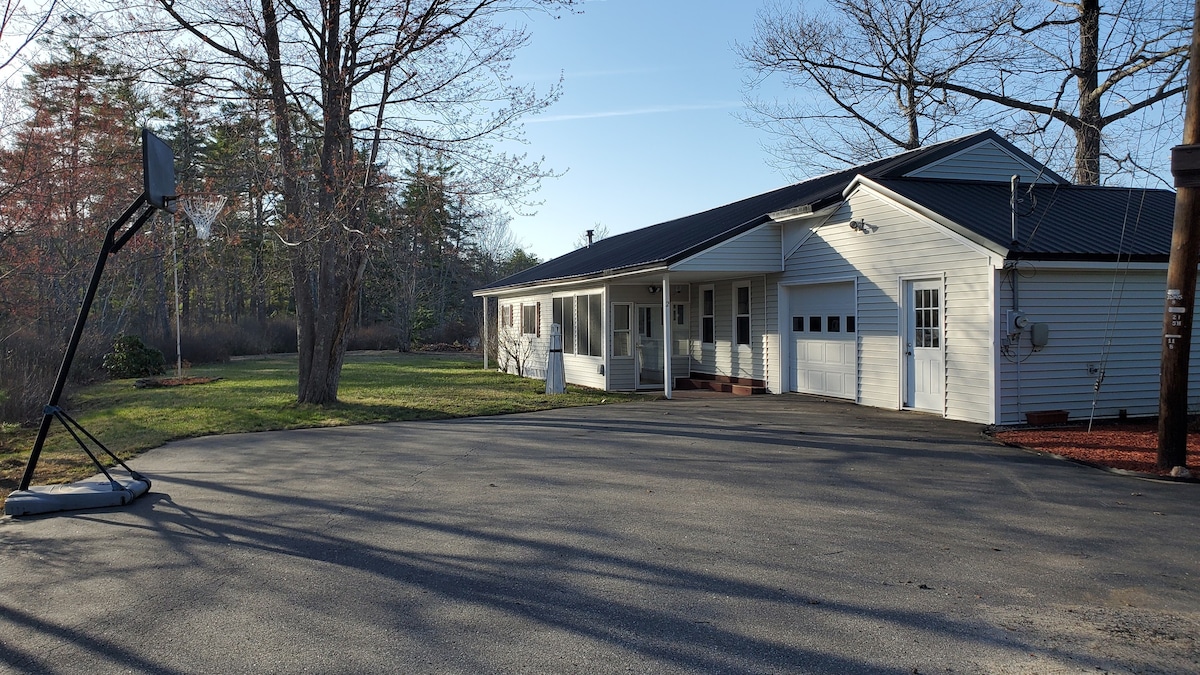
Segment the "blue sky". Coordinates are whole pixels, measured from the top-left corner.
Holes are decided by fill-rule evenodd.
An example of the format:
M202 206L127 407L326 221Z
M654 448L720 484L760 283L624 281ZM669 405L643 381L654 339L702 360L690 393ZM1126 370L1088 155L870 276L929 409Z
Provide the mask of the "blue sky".
M742 83L744 73L733 50L734 41L748 41L759 2L752 0L590 0L581 14L565 15L557 20L531 15L528 24L532 40L514 62L512 73L517 82L534 83L541 91L563 75L563 97L546 112L525 122L530 157L545 156L545 166L567 173L544 181L536 199L544 201L534 216L516 216L509 227L521 245L544 260L569 252L582 232L601 222L613 235L700 211L787 184L787 178L767 165L763 134L735 117L743 108Z

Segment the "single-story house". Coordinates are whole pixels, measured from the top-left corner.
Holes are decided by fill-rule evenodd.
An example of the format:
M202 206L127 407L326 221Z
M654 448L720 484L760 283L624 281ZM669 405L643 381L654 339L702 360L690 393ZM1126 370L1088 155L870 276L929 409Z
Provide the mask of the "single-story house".
M479 289L501 369L544 378L552 323L561 329L566 382L607 390L663 390L668 397L678 387L718 386L743 392L799 392L989 424L1021 424L1030 412L1065 410L1074 418L1156 415L1166 278L1175 196L1168 190L1073 185L989 130L821 176L713 209L604 239Z

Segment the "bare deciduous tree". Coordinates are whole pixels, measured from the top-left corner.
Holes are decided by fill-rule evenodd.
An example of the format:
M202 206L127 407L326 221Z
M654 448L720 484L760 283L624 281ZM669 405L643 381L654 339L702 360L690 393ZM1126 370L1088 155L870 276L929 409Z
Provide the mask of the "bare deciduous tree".
M962 0L829 0L830 12L811 12L799 6L777 2L760 10L751 42L735 47L753 74L748 89L753 93L768 77L781 77L784 84L806 94L798 100L779 101L748 97L749 121L766 129L776 137L775 155L781 167L837 168L923 145L962 122L960 115L972 108L972 100L943 92L931 85L970 67L997 67L1004 59L991 40L1015 11L1009 1L988 4Z
M462 182L465 191L520 200L544 173L536 162L494 151L497 142L519 138L519 119L548 105L556 95L514 85L507 71L511 55L527 41L527 32L508 21L516 10L567 8L576 0L324 0L317 2L262 0L248 4L232 1L185 5L170 0L153 0L174 26L193 38L193 54L215 78L228 71L247 71L265 81L272 106L283 216L280 237L291 245L300 360L298 401L319 404L335 402L355 302L371 247L382 243L368 216L380 193L380 164L401 149L419 147L454 161L472 180Z
M1066 125L1075 139L1070 165L1076 184L1098 184L1102 179L1101 159L1106 156L1119 162L1127 158L1136 163L1136 150L1123 146L1121 134L1105 131L1145 109L1183 95L1192 24L1193 5L1181 0L1125 0L1102 7L1101 0L1053 1L1026 3L1003 36L1011 63L1003 71L974 69L936 83L944 90L1003 107L1005 119L1018 121L1003 125L1010 134L1044 138L1054 124ZM1167 112L1166 120L1179 120L1181 108ZM1105 141L1113 144L1106 152Z
M753 42L738 49L758 78L751 82L751 91L763 78L781 74L787 83L817 97L815 102L805 104L753 101L751 119L780 137L780 158L795 163L856 163L893 150L916 147L956 129L993 125L1011 138L1021 138L1041 159L1066 167L1078 183L1093 184L1102 180L1101 159L1107 157L1124 169L1142 172L1149 160L1122 132L1122 123L1146 125L1132 116L1181 95L1191 27L1192 6L1183 0L1125 0L1103 8L1100 0L1002 0L997 3L973 3L963 0L829 0L833 14L814 14L777 4L760 14ZM1159 124L1173 124L1180 111L1167 109L1157 118ZM1057 140L1065 127L1074 144L1066 151ZM827 162L810 159L814 152Z
M496 342L496 350L499 368L505 372L510 372L524 378L534 353L534 346L533 339L510 327L502 327L497 332L494 338Z
M579 233L575 239L572 245L574 249L578 249L583 248L610 235L610 231L607 225L597 222L590 229Z

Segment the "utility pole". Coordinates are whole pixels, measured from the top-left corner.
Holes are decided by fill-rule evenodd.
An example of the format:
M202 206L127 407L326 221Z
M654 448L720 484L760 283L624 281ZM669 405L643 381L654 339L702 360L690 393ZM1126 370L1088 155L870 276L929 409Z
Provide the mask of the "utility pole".
M1164 470L1186 466L1188 378L1198 261L1200 255L1200 173L1200 48L1195 22L1200 19L1200 0L1195 2L1191 56L1189 63L1187 95L1182 145L1172 148L1171 164L1177 190L1163 324L1159 410L1157 467Z

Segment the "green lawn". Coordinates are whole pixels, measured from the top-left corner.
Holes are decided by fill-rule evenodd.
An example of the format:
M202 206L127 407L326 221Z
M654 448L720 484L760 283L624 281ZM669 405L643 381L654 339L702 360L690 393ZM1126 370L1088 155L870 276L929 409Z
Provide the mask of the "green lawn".
M360 353L348 355L343 369L338 404L327 407L295 404L297 366L295 357L272 357L190 369L189 376L222 378L205 384L139 389L130 380L116 380L84 388L72 395L63 409L123 459L171 440L226 433L490 415L644 399L632 394L617 394L569 386L566 395L544 395L544 383L483 369L479 358L430 354ZM56 421L38 465L35 484L75 480L94 474L94 466ZM37 430L0 424L0 496L18 485Z

